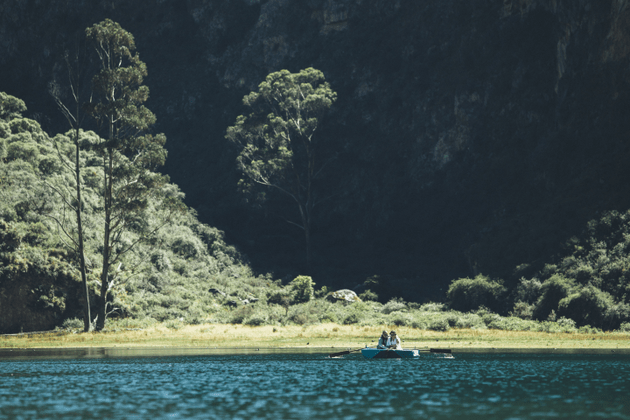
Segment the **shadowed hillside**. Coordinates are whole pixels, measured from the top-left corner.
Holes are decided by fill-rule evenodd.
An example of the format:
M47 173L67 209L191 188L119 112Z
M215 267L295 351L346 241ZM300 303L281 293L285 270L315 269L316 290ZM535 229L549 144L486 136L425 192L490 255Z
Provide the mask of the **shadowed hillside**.
M86 27L108 16L133 33L149 72L146 82L152 89L148 105L158 116L158 130L167 134L169 156L165 170L186 194L186 203L196 209L202 221L226 231L226 240L248 254L255 271L291 277L305 271L300 232L284 221L291 208L278 203L276 207L258 208L247 205L237 191L236 153L224 138L225 130L243 110L241 98L256 87L268 73L282 69L296 71L310 66L321 70L339 97L322 127L328 154L336 157L318 186L331 197L319 211L313 234L315 266L310 274L321 284L354 286L373 274L391 279L389 293L419 300L443 298L450 279L482 273L514 285L523 276L532 277L563 250L563 245L606 210L628 210L629 99L630 7L623 0L505 0L445 0L430 2L381 0L157 1L149 2L101 1L51 2L6 0L0 8L0 90L26 100L30 113L50 133L67 129L45 92L52 78L64 81L63 49L74 48Z

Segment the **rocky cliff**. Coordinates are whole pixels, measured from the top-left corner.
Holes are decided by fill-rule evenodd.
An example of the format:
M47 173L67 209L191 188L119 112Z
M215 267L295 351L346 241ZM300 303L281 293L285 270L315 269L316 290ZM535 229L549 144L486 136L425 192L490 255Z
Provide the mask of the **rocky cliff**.
M45 89L52 78L64 79L63 51L74 47L84 28L109 16L135 35L138 49L149 70L150 107L158 117L159 130L168 136L169 161L166 169L203 220L226 230L228 237L246 251L260 270L301 272L300 236L278 216L283 207L260 212L246 207L236 192L235 153L223 138L225 130L243 110L239 101L270 72L285 68L294 71L311 66L322 70L339 97L323 131L329 153L338 157L319 188L330 189L333 199L321 210L315 231L319 264L314 271L320 282L360 282L373 273L408 279L418 298L425 298L430 283L437 291L448 279L480 273L513 281L550 261L563 244L601 211L630 208L628 159L629 101L630 6L626 0L438 0L430 2L407 0L182 0L125 1L5 0L0 7L0 90L24 99L33 115L50 131L66 130Z

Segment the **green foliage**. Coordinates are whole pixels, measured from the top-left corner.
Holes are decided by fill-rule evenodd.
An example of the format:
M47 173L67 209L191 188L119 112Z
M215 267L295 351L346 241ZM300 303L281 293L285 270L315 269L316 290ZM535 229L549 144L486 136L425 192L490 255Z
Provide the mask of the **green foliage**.
M361 320L361 316L360 314L356 312L352 312L345 317L342 324L347 325L356 324L360 322Z
M93 146L103 157L104 186L102 190L103 216L103 243L97 329L103 329L108 312L108 294L119 277L123 255L132 251L140 241L147 240L161 227L159 222L168 220L175 211L183 211L182 196L177 190L167 186L168 177L154 171L165 163L166 153L164 146L166 139L163 134L152 135L145 132L155 123L156 117L143 104L148 99L149 89L142 84L148 70L135 51L134 37L117 23L107 19L86 29L86 34L100 60L100 71L91 79L96 101L89 104L87 111L107 128L107 139ZM192 258L197 255L198 250L193 241L181 239L173 244L187 257ZM146 221L148 211L155 212L154 217L162 220L151 227ZM129 237L130 230L138 234L138 240L134 242Z
M523 302L529 304L536 302L541 294L542 284L537 278L529 279L521 278L521 279L516 289L515 298L515 302Z
M15 118L20 118L22 113L27 109L25 105L24 101L13 96L7 94L3 92L0 92L0 119L2 120L9 121Z
M402 311L407 309L407 305L406 304L402 299L394 298L387 302L383 307L381 311L385 314L389 314L396 311Z
M519 301L514 304L513 309L510 314L512 316L518 317L522 319L532 319L535 307L535 305L526 303L527 302Z
M533 317L536 319L543 320L548 318L552 311L556 311L561 300L565 298L575 290L575 283L572 279L568 279L558 274L552 276L543 283L541 289L541 294L536 303L533 313Z
M15 332L48 329L62 325L63 320L82 317L78 278L78 259L75 251L67 247L67 238L59 234L60 227L76 237L76 225L61 197L72 201L73 175L69 166L58 164L42 165L44 159L57 156L57 150L68 159L74 159L73 138L69 135L56 135L54 143L36 124L25 124L35 130L32 135L9 133L4 140L18 151L36 145L38 155L33 159L24 160L20 158L0 160L0 302L3 314L0 320L0 332ZM163 184L159 196L146 197L140 216L128 218L128 229L120 234L118 244L122 247L136 243L132 251L120 254L119 262L112 272L115 283L109 294L108 303L115 326L125 318L129 324L183 319L185 323L196 323L211 319L232 299L240 304L245 299L256 298L266 301L267 291L280 290L280 285L269 276L254 276L238 250L225 243L223 232L200 223L192 212L176 213L164 221L163 197L180 198L181 194L175 185ZM100 280L103 237L100 227L103 219L102 191L103 181L103 157L98 148L90 147L104 142L96 133L81 131L80 143L87 145L80 153L83 183L82 205L86 237L85 250L88 263L88 283L91 299L95 300ZM148 241L140 240L144 232L154 230L162 225ZM223 291L228 297L209 293L210 288ZM281 314L273 319L280 319L286 312L281 308ZM12 313L5 316L5 309Z
M366 289L364 292L359 295L359 298L363 301L378 301L378 295L370 290L371 289Z
M578 292L569 295L560 301L558 307L558 314L571 319L579 326L589 325L594 327L610 329L618 329L622 322L630 320L630 306L625 304L620 304L616 305L612 296L608 293L602 291L592 285L581 288Z
M496 310L501 308L501 300L506 290L500 281L494 280L490 280L489 277L479 274L474 279L466 278L455 280L451 283L447 292L447 298L450 302L451 308L461 311L465 311L476 310L482 306L486 306Z
M293 301L296 303L302 303L310 301L314 295L314 288L315 284L310 276L297 276L289 285L291 288L293 295Z
M61 328L67 330L79 330L83 329L83 320L76 318L72 318L70 319L66 319L62 324Z
M256 196L255 201L262 203L272 196L267 192L275 191L289 197L298 208L299 218L291 223L300 227L305 232L307 255L307 261L310 261L310 234L313 209L325 194L318 195L314 182L330 159L321 159L328 154L319 147L317 139L314 135L327 111L336 100L336 94L325 80L322 72L311 67L296 73L283 70L269 74L259 86L257 92L252 92L243 98L243 102L250 110L250 114L237 117L235 124L227 129L226 138L239 147L238 167L244 176L238 183L245 193L253 193L259 187L264 187Z

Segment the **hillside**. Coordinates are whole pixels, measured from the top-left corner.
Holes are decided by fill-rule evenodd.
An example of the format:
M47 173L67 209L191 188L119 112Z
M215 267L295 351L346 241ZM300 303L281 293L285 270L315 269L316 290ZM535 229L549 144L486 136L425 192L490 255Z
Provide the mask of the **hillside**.
M186 203L196 210L201 221L226 232L226 240L249 256L253 271L290 279L305 272L300 233L284 220L293 216L289 207L251 208L238 193L234 150L224 138L226 128L244 111L240 100L274 70L320 69L338 96L322 131L330 156L337 156L319 187L332 197L318 213L313 236L315 264L310 273L319 285L353 286L376 274L389 281L386 293L414 300L443 299L449 280L481 273L515 287L521 277L531 278L572 251L564 245L607 211L625 212L630 207L628 158L629 100L630 7L622 0L446 0L427 2L381 0L155 1L148 2L100 1L52 2L7 0L0 7L0 90L25 100L30 112L25 115L38 121L47 133L66 130L45 90L53 77L63 81L63 49L72 48L86 27L108 16L133 33L150 73L145 82L152 88L148 106L158 115L158 130L167 134L169 157L164 170L186 195Z

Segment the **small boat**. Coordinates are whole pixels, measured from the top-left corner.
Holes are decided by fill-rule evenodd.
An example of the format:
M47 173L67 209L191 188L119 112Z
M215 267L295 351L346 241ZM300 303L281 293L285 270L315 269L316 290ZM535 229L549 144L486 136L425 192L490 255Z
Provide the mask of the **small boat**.
M453 358L451 349L437 349L433 348L419 349L383 349L371 348L367 347L353 350L350 349L343 351L332 353L327 357L336 359L341 358L345 355L361 351L365 359L394 359L419 357L420 352L428 352L437 356L441 356L445 358Z
M360 350L365 359L390 359L411 358L420 356L419 351L420 350L400 349L401 350L390 349L364 348Z

